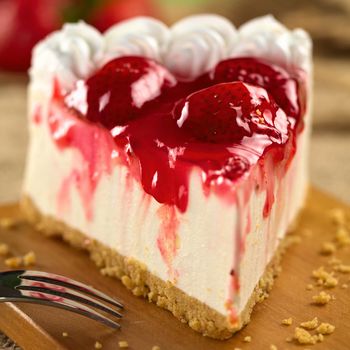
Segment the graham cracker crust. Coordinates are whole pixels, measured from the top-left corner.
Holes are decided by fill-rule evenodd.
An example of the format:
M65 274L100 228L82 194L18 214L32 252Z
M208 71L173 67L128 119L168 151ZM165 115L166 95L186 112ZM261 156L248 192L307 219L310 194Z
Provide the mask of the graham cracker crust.
M239 317L238 323L234 325L230 324L228 318L196 299L186 294L170 282L162 280L148 271L145 265L134 259L120 255L117 251L111 249L98 242L87 237L82 233L72 228L50 216L42 215L29 196L23 196L20 203L21 210L25 219L35 226L37 230L48 236L60 237L74 247L88 251L92 260L96 263L102 274L119 278L122 282L134 295L144 297L161 307L168 310L183 323L187 323L194 330L206 336L218 339L227 339L249 322L254 305L268 297L268 293L271 289L275 278L280 271L280 263L281 257L291 240L288 236L282 241L273 259L267 267L264 274L258 282L245 308Z

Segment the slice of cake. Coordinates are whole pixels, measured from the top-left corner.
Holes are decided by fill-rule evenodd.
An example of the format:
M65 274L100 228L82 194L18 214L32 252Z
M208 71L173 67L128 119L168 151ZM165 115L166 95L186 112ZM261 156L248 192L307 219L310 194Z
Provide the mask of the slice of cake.
M59 235L72 244L88 250L103 274L118 277L134 294L145 297L168 310L195 330L214 338L227 338L248 322L254 304L265 297L271 286L287 231L303 204L307 185L307 161L310 121L311 41L303 30L290 31L269 16L250 21L237 30L230 22L220 16L206 15L186 18L169 28L159 21L148 18L137 18L116 25L103 34L83 23L69 24L37 45L33 54L29 92L30 143L23 193L22 208L27 217L48 235Z

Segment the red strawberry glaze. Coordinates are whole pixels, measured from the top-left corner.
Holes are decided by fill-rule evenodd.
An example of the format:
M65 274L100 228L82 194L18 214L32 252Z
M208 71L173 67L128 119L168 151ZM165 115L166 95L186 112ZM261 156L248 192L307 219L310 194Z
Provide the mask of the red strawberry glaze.
M296 138L303 126L303 114L305 110L305 87L299 71L292 76L281 68L253 58L232 59L222 62L212 71L191 82L177 82L165 68L150 60L138 57L123 57L112 61L85 82L79 81L76 89L66 96L61 96L58 86L52 102L49 124L52 136L60 150L77 149L81 161L63 182L60 199L62 209L69 203L69 193L73 186L79 191L87 219L93 218L92 198L103 173L111 174L115 162L127 166L132 177L141 183L146 193L152 196L166 208L166 213L161 215L162 224L157 243L161 255L174 279L178 272L172 269L172 263L176 255L176 244L179 221L177 213L185 212L188 204L190 176L194 170L201 172L204 194L214 193L225 201L237 203L241 213L236 234L238 251L235 255L238 262L243 253L245 237L250 230L250 218L249 199L253 191L266 193L263 217L268 217L275 200L275 178L281 179L287 171L296 151ZM232 305L233 296L239 287L238 275L234 274L231 285L231 297L228 305ZM244 194L243 198L238 198L235 193L239 183ZM134 95L132 86L136 83L138 88ZM137 102L136 96L141 96L142 103ZM230 313L234 319L235 312L230 308Z
M70 111L62 104L62 97L58 83L56 81L54 89L54 93L48 119L48 125L53 139L57 146L63 151L67 149L74 149L78 151L76 161L76 165L62 182L61 189L58 195L58 208L59 212L69 209L70 191L75 187L79 194L88 220L93 219L93 210L92 206L94 193L102 175L105 174L111 174L114 165L120 161L119 152L108 130L97 124L93 124L78 117L77 114Z
M177 235L178 229L180 222L177 216L177 212L175 206L165 206L167 205L160 207L157 213L161 221L161 225L159 234L157 240L157 245L162 257L168 268L168 273L169 277L175 281L179 275L178 271L173 269L173 261L176 255L179 237Z

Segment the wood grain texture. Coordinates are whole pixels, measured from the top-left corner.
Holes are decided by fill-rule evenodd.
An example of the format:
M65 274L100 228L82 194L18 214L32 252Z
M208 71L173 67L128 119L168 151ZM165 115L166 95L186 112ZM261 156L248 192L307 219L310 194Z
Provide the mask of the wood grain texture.
M129 343L130 349L151 350L153 345L159 345L162 350L192 350L233 349L237 347L244 349L267 350L273 343L280 349L302 349L295 343L287 343L286 338L293 335L294 327L301 322L318 316L321 321L333 323L336 327L334 334L327 336L323 343L315 345L314 349L324 349L345 350L349 348L350 338L350 289L337 288L328 291L337 298L321 308L311 304L312 296L322 289L317 288L313 291L306 291L306 285L311 282L311 271L321 265L326 265L329 258L320 255L319 250L323 241L332 239L335 229L329 217L329 210L336 207L343 208L350 218L350 208L317 190L311 190L306 207L301 215L300 222L295 232L302 237L302 243L292 246L285 255L282 265L283 270L277 280L269 298L256 307L250 324L228 341L217 341L203 337L175 319L170 313L130 294L119 281L100 275L97 269L84 252L73 249L59 240L45 238L24 223L14 230L0 230L0 242L8 243L13 254L20 255L32 250L36 252L38 260L37 269L63 274L94 286L125 303L126 308L121 331L113 331L95 322L73 314L47 307L19 304L14 308L12 304L0 304L0 329L4 331L25 349L42 350L61 348L74 349L93 349L96 340L102 343L104 350L118 349L118 341L125 340ZM16 215L16 205L0 208L0 216ZM336 256L350 264L349 247L338 251ZM281 320L288 317L293 317L294 323L292 327L281 326ZM350 275L339 275L340 285L349 281ZM248 335L252 336L252 343L244 343L243 338ZM304 235L305 229L311 230L312 236ZM62 338L62 332L69 332L69 338ZM6 269L1 258L0 269Z

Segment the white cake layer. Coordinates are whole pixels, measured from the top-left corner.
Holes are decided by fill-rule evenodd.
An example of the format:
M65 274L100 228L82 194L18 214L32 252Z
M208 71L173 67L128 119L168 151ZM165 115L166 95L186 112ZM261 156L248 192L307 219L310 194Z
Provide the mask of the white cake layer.
M306 185L307 133L305 129L298 140L298 150L291 167L286 175L276 188L276 202L267 221L262 216L266 193L252 194L249 205L252 221L252 229L247 238L244 255L238 266L235 266L238 216L242 214L235 205L228 205L220 197L213 194L208 197L204 195L199 173L194 171L191 176L188 208L185 213L176 215L180 222L177 233L179 245L172 267L180 273L176 282L177 287L221 313L226 314L225 302L228 298L231 268L239 273L241 286L239 294L235 299L235 306L238 312L242 311L255 286L272 256L274 251L303 202ZM30 129L30 142L24 188L24 193L30 197L41 212L46 215L50 215L81 231L87 236L95 239L125 256L135 258L146 265L153 274L164 280L173 280L173 276L169 275L167 266L162 259L157 243L160 226L162 221L158 213L164 206L145 193L140 183L129 176L127 167L120 165L115 167L111 175L104 175L99 183L93 198L92 204L94 216L91 221L87 220L80 196L76 189L72 188L70 208L66 211L58 210L57 199L63 179L67 177L72 169L82 167L83 162L79 153L76 149L59 150L53 141L46 122L40 124L32 123ZM48 96L32 88L30 95L30 111L34 112L38 105L42 106L42 118L46 120ZM274 231L278 235L273 238Z

